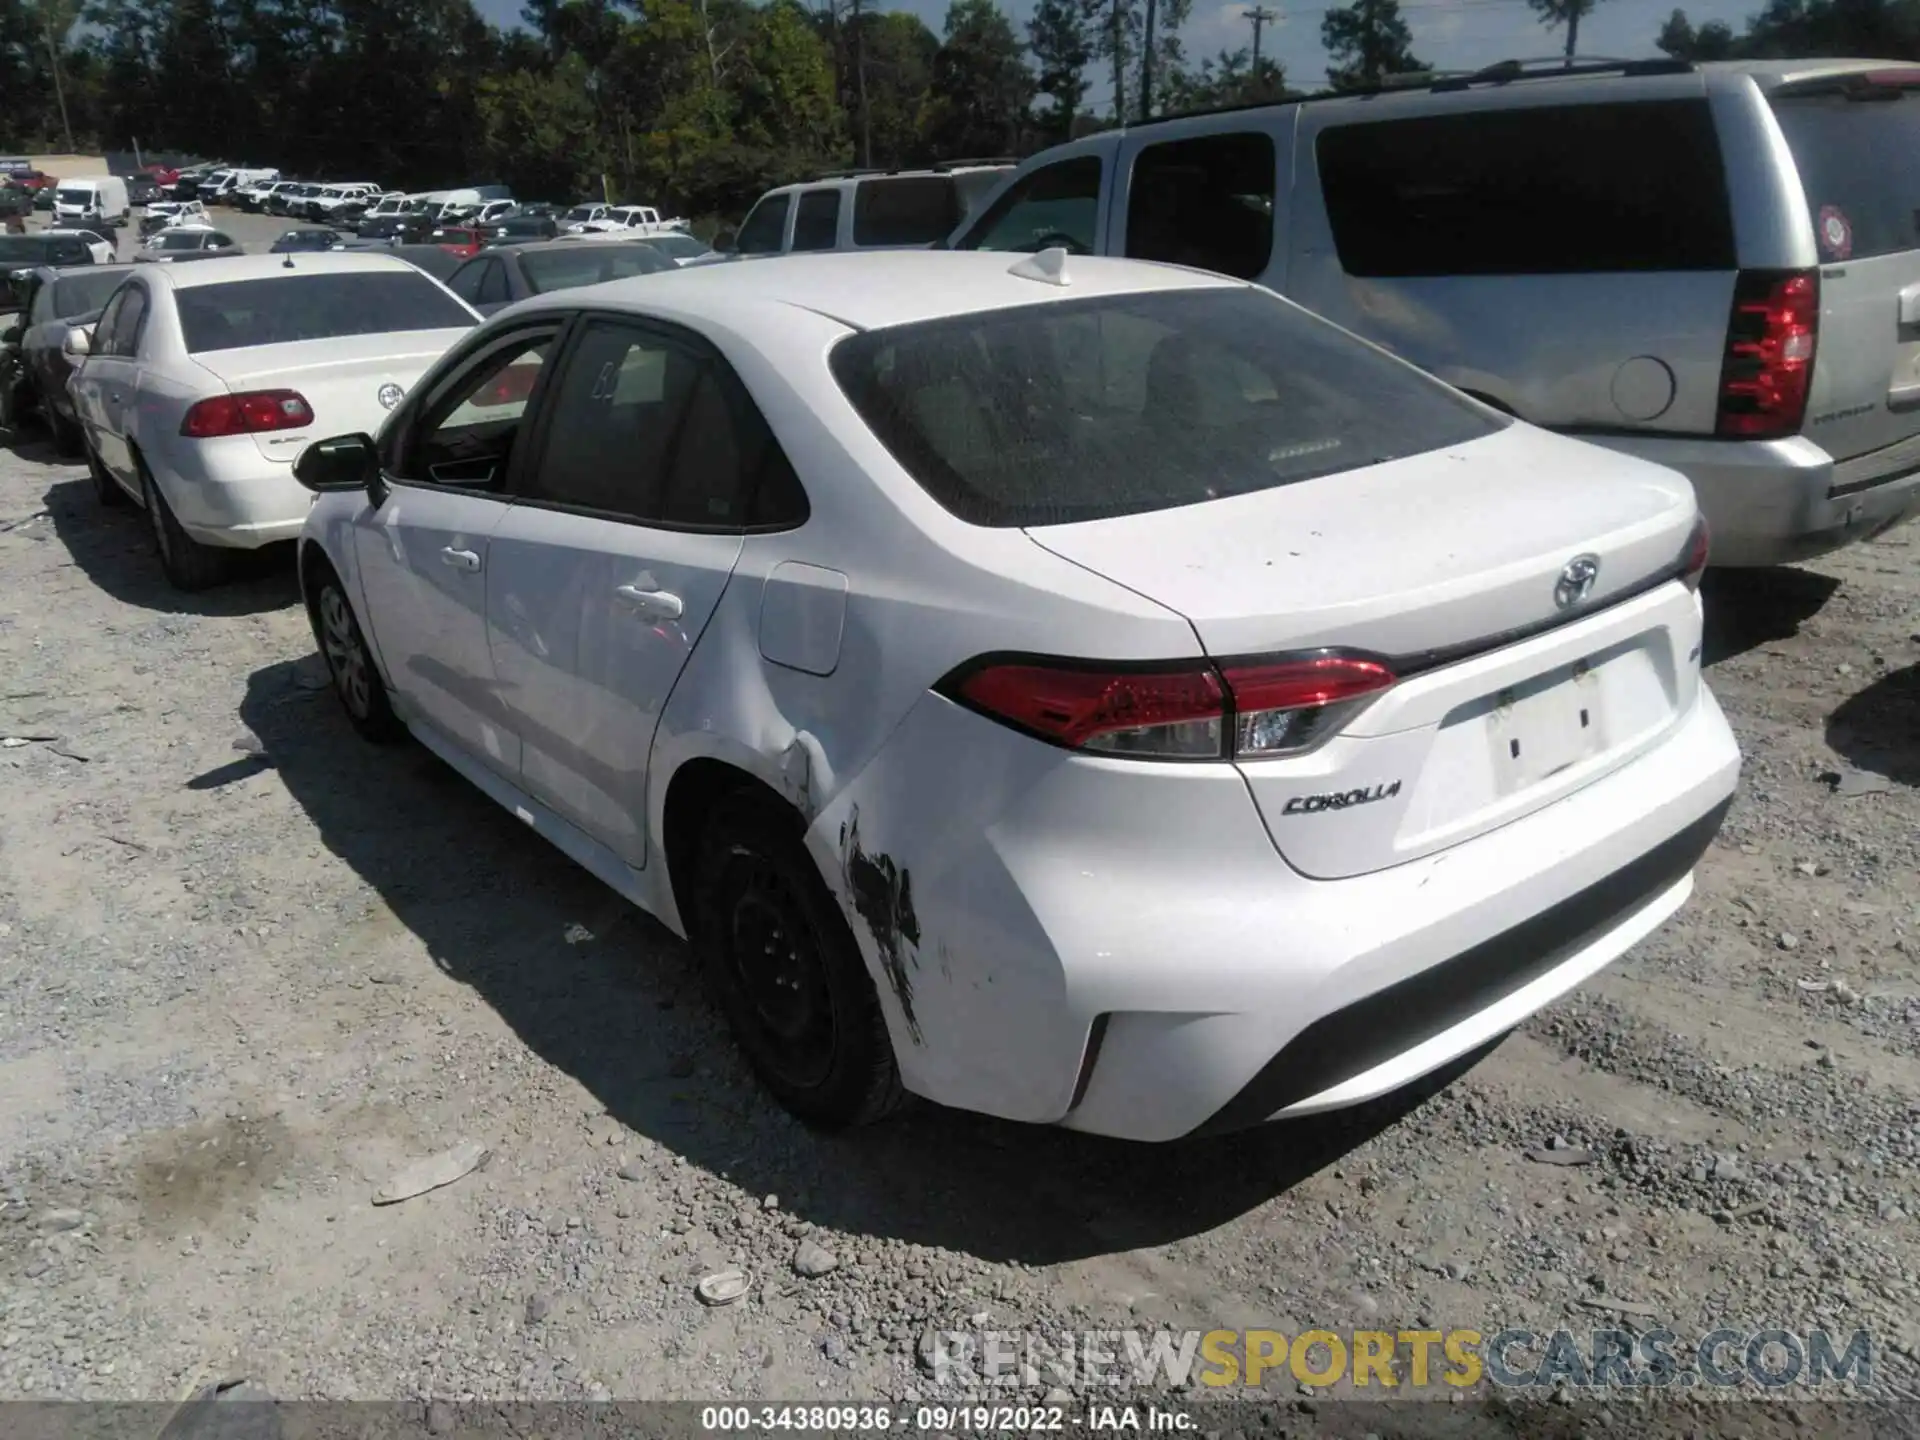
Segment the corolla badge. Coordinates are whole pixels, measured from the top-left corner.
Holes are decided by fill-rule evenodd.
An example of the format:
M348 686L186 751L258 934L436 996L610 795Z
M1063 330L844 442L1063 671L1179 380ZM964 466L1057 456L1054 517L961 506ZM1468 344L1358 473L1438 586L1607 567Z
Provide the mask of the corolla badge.
M391 410L397 406L403 398L404 392L400 385L389 382L380 387L377 393L377 398L380 404L387 410Z
M1554 600L1557 607L1564 610L1585 601L1591 594L1596 584L1600 566L1599 557L1585 553L1569 561L1560 573L1554 588Z

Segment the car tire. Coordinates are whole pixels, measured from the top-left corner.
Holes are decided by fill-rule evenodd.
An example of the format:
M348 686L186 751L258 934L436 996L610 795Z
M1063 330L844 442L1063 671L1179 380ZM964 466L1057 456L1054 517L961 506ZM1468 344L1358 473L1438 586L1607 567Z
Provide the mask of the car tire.
M82 436L82 445L96 502L104 508L117 508L125 505L127 497L119 485L107 471L91 444L84 441Z
M228 577L231 557L226 550L197 542L183 530L144 461L138 461L138 471L144 503L159 560L166 577L175 588L188 593L203 591L220 583Z
M353 727L363 738L380 745L400 740L406 733L394 710L345 586L331 566L322 560L309 585L308 612L316 644L326 663L335 694Z
M60 456L70 458L83 454L83 434L78 425L62 416L48 403L42 407L55 450Z
M851 928L804 845L800 818L777 802L745 792L721 801L706 824L697 868L692 940L708 982L748 1062L765 1087L797 1118L820 1129L837 1130L876 1122L899 1108L905 1097L884 1016Z

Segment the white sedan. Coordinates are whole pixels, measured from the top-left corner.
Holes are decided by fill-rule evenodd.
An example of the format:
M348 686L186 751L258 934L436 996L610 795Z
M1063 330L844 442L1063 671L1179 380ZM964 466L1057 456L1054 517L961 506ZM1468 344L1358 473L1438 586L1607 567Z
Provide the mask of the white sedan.
M928 252L790 257L552 293L508 309L449 352L380 433L320 441L294 467L317 499L299 553L314 630L351 721L372 738L408 731L532 828L693 943L751 1065L795 1114L829 1127L877 1117L905 1092L1014 1119L1152 1141L1235 1128L1378 1097L1493 1040L1646 937L1681 905L1735 791L1739 752L1699 669L1706 535L1684 478L1502 416L1260 288L1193 271L1048 251L1033 257Z
M164 571L179 589L200 590L223 579L231 553L293 538L300 532L311 497L292 477L292 463L311 439L341 429L375 427L426 367L478 319L476 313L419 269L386 255L320 255L220 258L184 266L144 266L133 272L92 327L70 332L67 353L77 363L69 385L97 495L109 505L129 495L147 510Z
M115 241L99 232L68 225L49 226L49 231L76 235L88 248L95 265L112 265L117 258Z

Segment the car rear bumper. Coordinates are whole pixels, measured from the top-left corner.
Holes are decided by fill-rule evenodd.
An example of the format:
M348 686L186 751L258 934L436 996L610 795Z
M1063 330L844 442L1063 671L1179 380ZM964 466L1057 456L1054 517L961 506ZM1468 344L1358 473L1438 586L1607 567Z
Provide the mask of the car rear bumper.
M292 477L292 466L264 459L250 435L212 441L180 442L181 447L194 446L196 453L151 456L154 476L182 528L192 538L207 545L248 550L299 537L314 496Z
M1686 474L1712 529L1712 564L1718 567L1758 567L1810 559L1879 534L1920 509L1920 436L1840 463L1805 436L1771 441L1721 441L1704 438L1610 435L1583 437Z
M1703 684L1692 707L1656 745L1605 777L1514 822L1420 859L1343 880L1308 880L1280 859L1243 785L1206 767L1151 766L1064 756L931 696L913 710L875 761L827 807L808 839L869 963L907 1088L943 1103L1128 1139L1162 1141L1360 1103L1404 1086L1501 1035L1642 940L1687 899L1693 866L1717 831L1738 779L1739 752L1719 707ZM875 923L877 879L891 882L893 923Z

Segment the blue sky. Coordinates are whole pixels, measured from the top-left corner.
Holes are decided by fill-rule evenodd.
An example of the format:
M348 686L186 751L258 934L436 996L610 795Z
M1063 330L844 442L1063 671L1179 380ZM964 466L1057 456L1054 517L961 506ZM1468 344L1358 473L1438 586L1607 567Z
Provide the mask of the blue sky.
M1403 13L1413 33L1415 53L1429 64L1448 69L1467 68L1505 58L1529 58L1555 54L1564 46L1564 37L1541 26L1524 0L1402 0ZM1634 57L1657 54L1653 41L1675 0L1601 0L1583 22L1579 48L1584 54ZM1281 62L1295 85L1323 84L1326 59L1318 38L1326 0L1290 5L1267 0L1282 19L1267 26L1262 50ZM1196 0L1184 35L1189 55L1199 58L1251 43L1248 0ZM1716 18L1742 30L1747 16L1760 8L1761 0L1712 0L1691 4L1681 4L1696 26ZM916 12L939 34L948 0L908 0L878 7ZM476 0L479 10L497 23L516 23L523 0ZM1030 13L1032 0L1000 0L1018 24ZM1096 83L1091 99L1098 105L1111 104L1111 85Z

